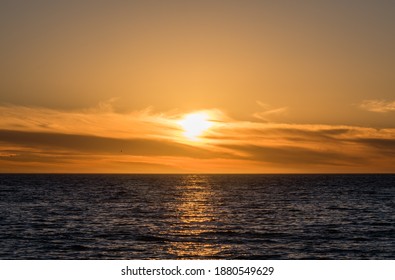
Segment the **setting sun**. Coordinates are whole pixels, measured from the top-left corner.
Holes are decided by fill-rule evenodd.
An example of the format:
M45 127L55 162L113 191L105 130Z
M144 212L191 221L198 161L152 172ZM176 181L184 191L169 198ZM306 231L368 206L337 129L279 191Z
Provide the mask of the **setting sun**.
M209 117L207 113L201 112L197 112L199 113L193 113L186 115L183 119L179 121L179 123L182 127L184 131L184 135L188 138L192 140L196 140L200 136L208 129L212 126L212 122L209 121Z

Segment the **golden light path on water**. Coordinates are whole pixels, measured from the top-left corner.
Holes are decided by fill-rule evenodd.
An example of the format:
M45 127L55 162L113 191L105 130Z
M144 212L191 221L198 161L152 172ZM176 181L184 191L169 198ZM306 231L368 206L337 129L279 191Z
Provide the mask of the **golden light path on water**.
M184 242L170 242L168 249L168 253L176 256L179 258L210 258L226 250L228 246L214 242L202 242L202 236L217 231L218 229L217 221L221 219L218 215L218 213L214 208L215 193L211 187L206 177L199 175L191 175L186 178L185 183L179 186L180 195L177 199L174 210L178 215L178 221L171 226L167 234L172 235L187 237Z

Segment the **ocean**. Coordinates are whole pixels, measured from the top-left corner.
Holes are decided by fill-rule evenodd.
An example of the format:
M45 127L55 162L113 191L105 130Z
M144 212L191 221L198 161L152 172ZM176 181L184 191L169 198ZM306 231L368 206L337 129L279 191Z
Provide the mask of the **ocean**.
M0 259L208 259L395 259L395 175L187 175L123 175L93 174L85 175L55 174L0 174Z

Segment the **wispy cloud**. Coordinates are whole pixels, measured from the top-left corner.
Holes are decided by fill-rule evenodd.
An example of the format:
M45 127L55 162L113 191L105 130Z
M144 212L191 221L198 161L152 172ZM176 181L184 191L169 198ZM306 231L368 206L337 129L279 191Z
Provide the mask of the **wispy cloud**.
M0 158L3 157L12 157L17 155L18 154L7 152L8 151L3 151L1 152L0 153Z
M395 101L375 100L365 100L361 102L360 107L361 108L368 111L380 113L385 113L393 111L395 111Z
M263 111L255 112L253 115L255 118L266 121L270 121L271 119L271 117L281 115L287 112L288 108L287 107L273 108L268 104L266 104L260 101L256 101L256 102L260 107Z
M0 106L0 129L28 131L33 132L43 132L73 134L90 135L119 138L156 138L160 137L165 138L170 137L175 131L181 129L171 120L177 117L177 114L154 113L151 107L145 109L128 113L118 113L113 111L111 105L106 103L101 103L97 107L76 111L66 111L43 108L15 106Z
M150 109L127 113L117 113L106 106L100 108L78 111L60 111L49 109L12 106L2 106L0 110L0 172L395 172L395 129L377 129L369 127L311 124L292 124L238 120L232 119L219 110L208 110L214 124L208 133L202 137L202 141L192 142L185 138L181 127L177 124L182 113L157 113Z
M395 164L393 155L395 148L395 129L379 129L365 127L324 125L296 124L250 123L245 122L244 124L238 123L238 135L223 131L222 135L228 135L223 139L218 141L218 145L232 149L238 155L247 159L254 160L266 166L288 167L296 167L306 170L323 167L321 170L331 170L335 172L353 171L357 170L365 172L377 172L381 170L395 170L390 164Z

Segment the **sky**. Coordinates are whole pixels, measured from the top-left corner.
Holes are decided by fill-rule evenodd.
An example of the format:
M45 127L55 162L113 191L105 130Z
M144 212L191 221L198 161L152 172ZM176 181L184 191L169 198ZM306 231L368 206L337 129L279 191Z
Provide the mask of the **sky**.
M395 16L395 1L260 1L256 0L144 1L53 1L3 0L0 6L0 172L77 173L358 173L395 173ZM202 121L184 125L191 116L198 116ZM188 131L192 129L196 132L192 138Z

